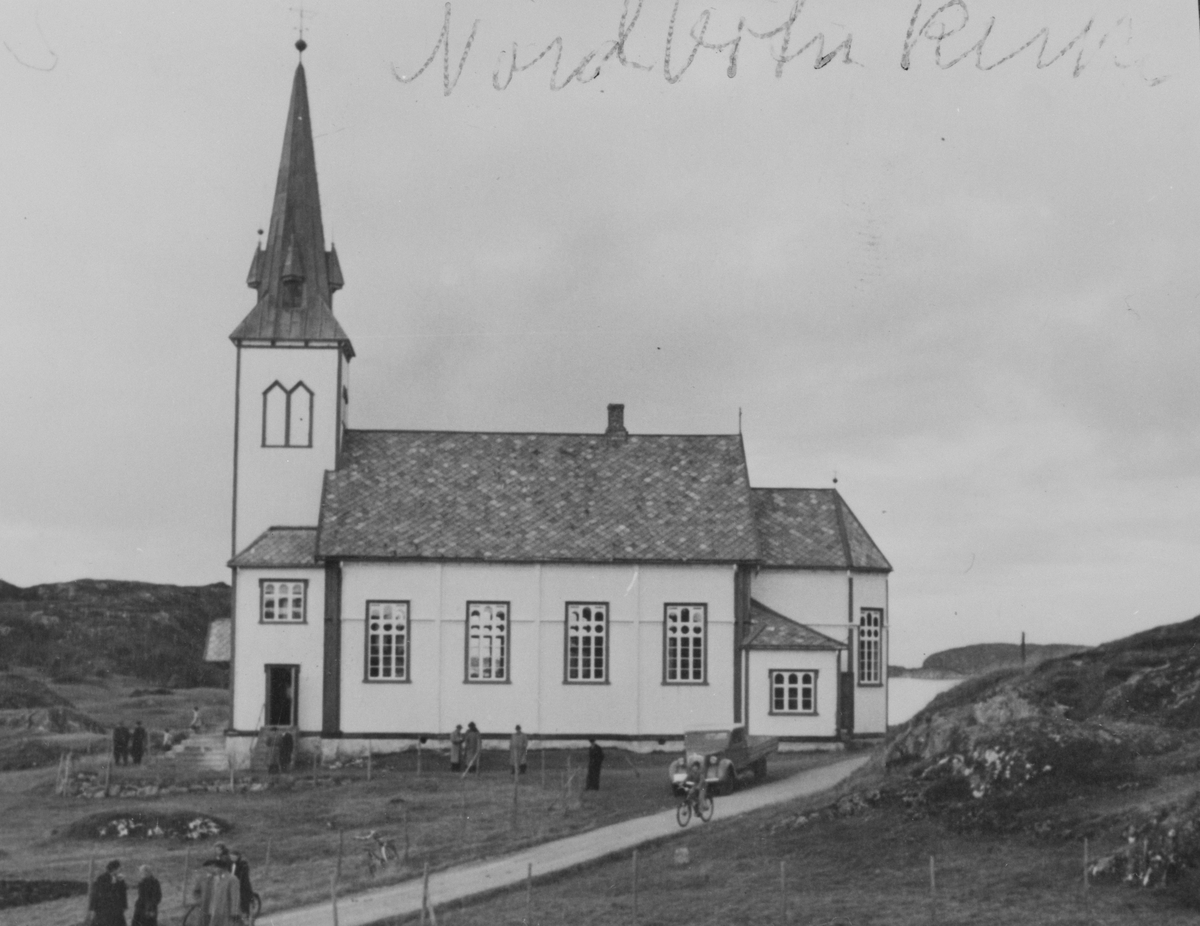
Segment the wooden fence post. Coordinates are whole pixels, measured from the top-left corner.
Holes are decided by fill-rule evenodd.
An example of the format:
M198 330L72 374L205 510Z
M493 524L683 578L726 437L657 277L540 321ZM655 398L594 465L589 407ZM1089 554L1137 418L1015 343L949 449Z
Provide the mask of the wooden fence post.
M372 779L372 755L373 753L371 741L368 741L367 766L367 780L369 783Z
M527 868L526 893L526 907L525 926L532 926L532 863L528 863Z
M340 882L342 870L342 864L344 849L344 829L339 829L339 839L336 866L336 880Z
M545 754L545 742L540 740L539 747L541 770L541 788L545 791L546 783Z
M429 905L428 880L428 862L425 862L423 871L422 892L420 923L425 926L427 919L427 913Z
M417 777L421 777L422 773L422 764L423 754L422 745L420 740L418 737L417 748L417 768L416 773Z
M85 922L87 918L87 914L91 909L94 878L95 857L94 853L89 859L87 882L88 887L87 894L87 905L85 913Z
M332 921L333 926L338 926L337 888L337 876L335 872L331 877L331 899Z
M786 926L788 918L787 897L786 870L786 864L785 860L780 860L780 880L781 902L781 923Z
M930 919L931 923L936 923L937 918L936 899L936 878L935 859L933 855L930 855L929 862L930 892Z
M261 881L264 885L269 878L271 858L271 839L268 838L266 847L266 851L263 874Z
M187 894L188 880L190 865L191 845L189 844L186 848L184 872L183 877L181 893L181 905L186 907L187 901Z
M410 847L409 813L407 803L403 808L404 849L403 862L405 866L409 863Z
M632 922L633 926L637 926L638 918L638 851L634 848L632 859Z

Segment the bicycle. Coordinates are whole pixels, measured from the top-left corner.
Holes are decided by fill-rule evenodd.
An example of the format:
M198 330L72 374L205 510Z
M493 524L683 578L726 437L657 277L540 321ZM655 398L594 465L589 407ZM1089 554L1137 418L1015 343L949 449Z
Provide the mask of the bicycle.
M203 920L199 902L193 902L186 910L180 926L198 926ZM257 892L251 892L248 923L253 925L261 910L261 898Z
M381 835L374 829L364 835L355 837L359 841L373 841L374 845L365 847L365 861L369 874L373 876L379 868L385 868L399 860L399 854L394 841Z
M711 821L715 809L714 800L708 793L706 788L699 786L693 786L687 791L677 807L676 818L679 826L685 827L689 824L694 813L703 822Z

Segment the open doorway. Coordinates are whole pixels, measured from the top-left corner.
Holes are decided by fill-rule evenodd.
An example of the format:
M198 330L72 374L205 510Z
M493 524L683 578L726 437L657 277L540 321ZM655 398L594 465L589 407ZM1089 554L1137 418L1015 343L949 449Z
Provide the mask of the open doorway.
M266 665L265 669L266 677L266 699L265 718L267 726L296 726L298 714L297 707L298 675L299 667L295 665Z

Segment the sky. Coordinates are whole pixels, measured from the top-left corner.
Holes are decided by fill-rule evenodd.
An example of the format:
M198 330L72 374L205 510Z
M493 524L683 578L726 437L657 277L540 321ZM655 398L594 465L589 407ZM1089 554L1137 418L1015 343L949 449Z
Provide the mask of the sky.
M314 0L304 8L307 73L324 219L347 281L334 309L353 342L351 427L602 432L607 402L623 402L632 433L736 433L740 422L754 486L837 487L890 561L891 662L917 666L930 652L981 641L1097 643L1200 613L1200 260L1200 27L1195 4L1125 0L806 0L474 0L336 4ZM227 336L254 304L244 276L271 206L301 21L295 2L189 4L16 2L0 6L0 274L0 578L22 586L87 577L193 584L228 580L235 351Z

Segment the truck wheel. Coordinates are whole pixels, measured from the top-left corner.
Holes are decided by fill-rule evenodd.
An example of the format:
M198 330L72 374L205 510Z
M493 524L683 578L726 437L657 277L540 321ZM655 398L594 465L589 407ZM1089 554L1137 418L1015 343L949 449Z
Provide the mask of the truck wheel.
M754 762L752 766L752 770L757 780L765 779L767 772L767 763L765 757Z

